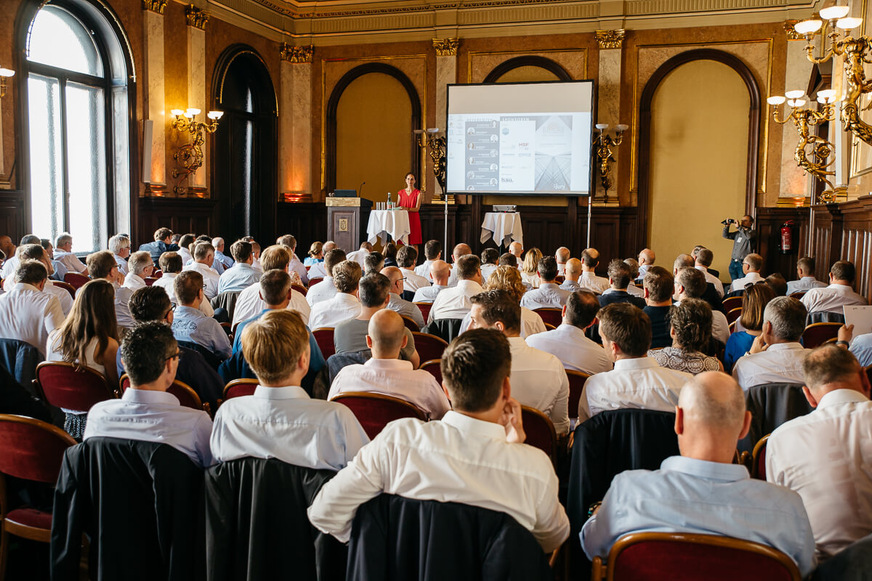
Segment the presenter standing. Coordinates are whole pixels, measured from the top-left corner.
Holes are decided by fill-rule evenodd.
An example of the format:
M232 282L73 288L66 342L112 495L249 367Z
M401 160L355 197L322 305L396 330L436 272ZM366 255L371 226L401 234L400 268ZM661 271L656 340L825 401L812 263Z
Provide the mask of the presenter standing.
M410 172L405 177L406 187L397 193L398 205L406 209L409 213L409 225L410 229L409 240L409 244L418 245L422 244L422 237L420 217L418 212L421 206L422 200L421 192L415 187L416 181L416 176Z

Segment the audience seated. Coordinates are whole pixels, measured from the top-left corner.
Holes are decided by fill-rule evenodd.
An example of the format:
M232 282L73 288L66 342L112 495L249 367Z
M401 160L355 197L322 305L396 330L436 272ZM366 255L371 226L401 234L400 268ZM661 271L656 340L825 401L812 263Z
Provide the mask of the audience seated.
M194 271L200 274L203 279L204 287L205 301L211 301L218 293L219 275L211 266L214 260L214 248L209 241L195 244L193 252L193 262L183 268L183 272Z
M0 276L4 281L13 277L18 264L18 260L16 257L17 248L9 236L2 236L0 239L0 252L3 252L4 260L2 268L0 271Z
M675 295L676 303L680 303L684 298L699 298L704 299L704 294L709 287L702 272L692 267L683 267L675 274ZM730 334L729 324L724 313L713 309L712 318L712 336L723 344L726 344Z
M601 309L598 314L600 335L607 355L614 363L614 370L597 374L588 379L585 385L585 394L580 398L578 414L580 422L609 409L638 408L673 412L681 388L692 376L688 373L662 368L655 359L647 356L651 340L651 325L647 315L639 309L627 303L616 303Z
M489 280L485 281L484 290L502 290L508 292L510 297L520 304L527 290L522 281L520 272L517 268L506 266L499 266L491 276ZM541 316L533 310L521 306L521 338L526 338L538 333L542 333L547 330ZM460 332L464 332L469 327L471 320L468 312L461 323Z
M495 248L485 248L481 254L481 263L482 277L484 281L488 280L490 276L497 268L499 259L499 251Z
M764 310L770 301L776 297L769 285L753 285L747 288L742 298L742 312L737 323L742 329L731 333L726 345L724 357L724 369L727 373L731 373L737 360L751 350L754 339L760 335L762 331Z
M108 244L108 249L113 255L118 265L119 271L122 275L126 276L129 272L128 265L128 258L131 254L130 243L130 239L126 235L116 234L109 239Z
M580 277L582 274L582 264L580 260L575 258L570 258L566 264L564 272L564 282L560 286L561 289L567 291L574 292L582 289L578 282Z
M673 303L672 296L674 289L674 279L667 269L652 265L644 276L643 282L646 304L643 310L649 318L652 332L651 349L658 349L671 346L673 342L670 332L668 314Z
M459 243L454 248L452 254L453 265L448 284L449 287L456 287L460 278L460 273L458 267L459 261L461 257L472 254L470 246L465 243ZM479 261L479 267L480 265L480 259Z
M788 296L794 293L807 291L816 288L825 288L827 284L816 279L814 275L815 267L815 259L812 257L802 257L797 262L796 273L797 271L797 280L787 282L787 294Z
M776 297L769 302L764 309L763 322L760 335L755 338L748 354L737 360L733 368L732 375L744 390L755 385L774 382L788 382L803 383L804 379L802 364L808 352L799 342L805 327L807 312L802 303L796 299L788 297Z
M123 329L128 329L134 326L134 322L129 312L128 303L133 291L127 287L120 286L123 279L118 270L117 264L109 251L101 251L90 254L87 258L87 266L89 275L92 280L105 279L115 287L115 309L117 325Z
M54 267L48 255L43 247L39 244L28 244L21 244L16 251L17 257L21 260L35 260L39 261L46 267L49 279L47 279L43 291L48 294L54 296L60 304L64 316L68 315L73 306L73 298L65 288L54 284L50 279L54 273ZM4 281L4 285L8 291L14 286L14 276Z
M173 251L168 251L161 255L159 265L162 271L162 276L155 281L152 286L164 289L172 303L178 305L178 298L176 297L174 285L175 278L182 270L183 259L179 252ZM214 310L211 305L210 301L202 301L198 309L210 318L214 315Z
M54 248L49 239L40 239L40 243L45 250L54 269L54 275L50 275L50 278L59 281L64 281L67 270L63 264L54 259ZM1 275L0 278L4 278Z
M361 365L349 365L344 367L333 380L328 397L328 401L343 393L352 392L373 392L405 400L424 411L428 419L439 420L450 409L450 405L440 385L429 372L422 370L415 370L411 362L399 360L400 350L407 345L407 330L400 315L388 309L381 309L370 317L366 339L366 346L372 350L372 358ZM365 280L376 275L369 275Z
M469 311L471 307L470 297L483 292L479 257L467 254L458 259L452 273L456 273L458 280L456 287L443 290L437 295L429 314L428 322L440 319L462 319Z
M524 249L522 243L517 241L514 241L509 244L508 253L515 257L516 261L516 265L519 269L523 259Z
M140 245L139 250L149 252L155 265L158 265L160 257L164 252L173 251L180 251L180 246L171 242L173 234L172 230L165 227L161 227L156 230L153 237L155 241Z
M507 252L500 256L498 263L498 266L509 266L513 268L518 269L520 264L518 259L513 253Z
M779 273L773 273L765 278L765 284L771 288L775 294L775 296L787 296L787 282L783 275Z
M537 267L539 282L538 287L525 293L520 302L521 306L529 309L548 308L563 308L571 291L562 290L556 283L558 268L555 258L550 255L539 260Z
M241 292L237 299L233 315L232 326L236 326L240 322L251 318L264 310L265 306L264 302L260 297L260 287L256 282ZM261 257L261 266L264 271L276 269L289 271L290 253L286 247L277 244L269 247L264 251ZM305 324L309 324L310 308L304 296L297 291L293 291L291 300L287 308L299 313Z
M555 252L554 257L557 264L558 272L558 276L565 276L565 269L567 261L571 258L571 252L569 248L565 247L559 247Z
M197 237L191 233L180 236L178 243L179 247L177 251L182 259L182 267L187 266L193 262L192 249Z
M511 370L510 377L515 399L524 405L540 410L550 418L558 435L566 434L569 430L568 404L569 394L569 382L562 363L557 357L529 346L520 335L521 317L521 308L508 292L501 290L489 290L471 298L472 304L470 329L494 329L500 331L508 340L511 350Z
M288 271L292 278L292 282L294 282L293 273L296 273L300 280L300 284L308 286L308 274L304 266L295 253L297 242L294 236L288 234L282 236L277 239L276 243L285 246L288 250L290 254L290 261L288 265Z
M610 262L608 267L609 281L609 288L604 290L598 300L602 307L615 303L629 303L643 310L646 305L644 298L637 297L627 292L627 288L631 283L631 274L629 266L620 259L615 259Z
M843 307L849 305L867 305L865 298L853 291L852 286L855 280L856 272L852 262L839 260L832 265L829 275L830 285L824 288L811 288L801 299L809 313L822 312L828 312L843 315L844 311Z
M705 280L705 275L702 276L702 294L691 296L691 298L701 298L709 303L714 311L718 311L726 315L723 305L722 300L716 291L713 284L709 283ZM673 277L677 280L679 271L684 268L693 268L695 264L695 259L690 254L680 254L675 260L673 264ZM719 329L719 321L715 320L714 325L716 330ZM676 292L676 298L678 293Z
M46 345L50 333L62 325L64 317L60 303L55 297L44 291L47 281L48 271L42 262L34 260L25 260L19 263L14 275L15 284L10 291L0 295L0 338L23 341L32 345L44 356L46 355Z
M414 269L416 274L424 278L428 277L430 272L431 262L442 259L442 245L438 240L430 239L424 245L424 261Z
M639 274L640 279L644 279L651 266L653 266L656 259L656 255L654 251L649 248L645 248L638 254Z
M321 246L322 258L310 266L308 264L305 266L309 266L308 275L310 281L316 278L324 279L330 273L326 269L324 263L326 259L326 255L331 251L337 249L337 245L334 241L328 240ZM342 261L345 259L344 249Z
M588 248L583 251L581 255L582 273L578 281L581 288L585 288L592 291L597 294L601 294L609 288L609 282L607 278L596 276L595 270L599 263L599 252L594 248Z
M814 566L812 533L802 501L796 493L750 478L746 468L733 462L737 442L748 430L751 419L741 389L728 375L709 371L695 377L682 388L676 411L675 429L682 455L666 459L658 471L636 470L623 472L615 477L604 500L584 526L580 534L582 546L589 559L597 556L606 557L612 545L625 534L637 532L666 531L725 535L769 545L785 553L796 562L803 576L808 576Z
M631 257L623 260L624 264L628 265L630 272L630 281L626 289L628 293L636 297L644 298L644 290L639 286L633 283L638 279L639 273L639 266L637 260ZM611 291L610 290L605 292L607 293Z
M673 342L672 346L647 352L663 367L696 375L706 371L723 371L723 366L716 357L706 355L702 351L708 348L711 338L712 309L707 303L700 299L686 299L670 308L668 319Z
M525 253L523 262L521 263L520 270L522 281L529 290L538 288L541 282L538 272L538 265L543 256L541 250L535 247L531 247Z
M217 291L219 295L226 292L241 292L253 284L258 282L262 273L252 267L253 257L251 243L239 239L231 245L230 250L233 257L233 264L220 274ZM218 262L216 251L216 262Z
M312 308L309 321L311 329L334 327L341 322L356 317L360 312L360 303L358 299L358 286L362 273L358 263L346 260L333 267L333 280L337 293L333 298L316 303Z
M358 250L354 251L348 253L347 258L349 260L356 262L363 268L365 267L365 259L368 254L372 251L372 244L364 240L361 244ZM441 246L440 251L441 253Z
M398 267L399 265L396 259L398 250L397 246L392 242L388 242L383 246L383 251L385 262L384 267Z
M154 269L154 265L148 252L142 251L137 251L131 255L128 264L128 271L124 279L123 286L133 291L137 290L146 286L145 278L152 276ZM122 271L119 265L119 272L123 272Z
M225 240L220 237L216 237L211 240L211 243L215 250L212 266L212 268L218 272L219 276L234 265L236 261L224 254L225 246Z
M803 390L809 402L815 409L810 414L785 422L770 435L766 451L766 480L798 492L806 508L814 537L817 557L821 561L831 558L853 543L872 533L872 434L872 404L869 400L870 386L865 372L851 353L838 345L824 345L810 352L803 362L804 382Z
M419 288L414 295L413 302L418 302L433 303L439 293L443 290L448 288L448 282L451 272L450 266L445 262L439 259L430 261L430 268L429 275L434 284Z
M451 343L442 360L443 381L454 410L447 412L442 421L424 423L415 419L403 419L392 422L341 471L323 487L307 512L314 527L345 542L350 538L352 519L359 506L384 491L413 499L457 502L507 513L533 534L546 552L559 547L568 536L569 522L558 500L558 481L549 458L541 451L530 446L517 446L524 438L520 404L512 398L509 378L511 355L509 343L498 331L472 329Z
M742 268L745 276L735 279L730 286L730 292L742 291L748 286L759 282L763 280L761 273L763 265L763 257L755 253L750 253L742 261Z
M431 285L429 278L416 274L415 269L418 253L417 249L414 246L406 245L398 250L397 256L398 266L404 278L404 288L406 292L410 292L414 294L418 289L428 287Z
M382 269L381 274L385 275L391 282L389 302L387 308L413 320L420 330L425 326L424 319L420 309L412 302L402 298L404 291L405 278L401 270L395 266L390 266Z
M231 356L231 345L226 332L216 320L203 314L199 309L199 305L204 299L205 294L203 278L199 271L189 270L181 273L175 278L174 289L179 302L175 309L172 325L172 331L177 341L193 342L212 352L220 360L225 360Z
M305 298L310 307L315 305L316 303L334 298L338 292L335 286L333 276L333 269L340 263L346 260L346 253L341 249L335 248L326 252L324 260L321 264L325 270L325 274L322 278L321 282L309 288Z
M713 285L716 293L722 300L724 296L724 286L720 279L709 272L709 268L713 261L713 252L709 249L703 247L696 253L695 262L695 268L701 271L705 276L706 281Z
M381 272L385 264L385 259L383 254L376 251L371 251L364 259L364 268L363 273L364 275Z
M67 233L63 233L57 237L55 244L55 250L54 255L56 260L63 264L69 272L73 272L82 274L88 269L76 255L72 253L72 236Z

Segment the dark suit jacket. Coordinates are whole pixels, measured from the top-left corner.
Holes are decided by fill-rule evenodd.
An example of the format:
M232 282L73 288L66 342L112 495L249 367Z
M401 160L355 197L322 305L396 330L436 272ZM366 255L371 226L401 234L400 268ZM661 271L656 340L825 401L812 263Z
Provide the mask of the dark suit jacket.
M610 304L617 303L629 303L641 309L645 308L647 304L643 298L631 295L626 291L618 291L612 290L607 293L600 295L597 297L602 308Z

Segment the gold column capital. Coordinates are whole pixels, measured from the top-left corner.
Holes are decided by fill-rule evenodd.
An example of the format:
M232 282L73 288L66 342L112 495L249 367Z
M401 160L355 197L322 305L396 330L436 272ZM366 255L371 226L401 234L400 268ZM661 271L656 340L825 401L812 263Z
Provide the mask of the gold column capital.
M151 11L158 14L163 15L167 4L167 0L142 0L142 6L143 10Z
M600 49L621 49L625 34L625 29L616 29L614 30L595 30L595 38Z
M785 21L783 25L787 38L787 40L805 40L805 37L797 32L794 27L799 21L794 19L790 19Z
M314 45L302 46L293 46L283 42L280 49L280 55L282 60L292 63L311 63L313 58L314 49Z
M205 26L209 19L209 14L205 11L196 7L193 4L186 6L185 10L186 22L188 26L200 29L201 30L205 30Z
M461 39L457 38L432 38L432 44L436 52L437 56L441 57L450 56L457 56L457 51L461 43Z

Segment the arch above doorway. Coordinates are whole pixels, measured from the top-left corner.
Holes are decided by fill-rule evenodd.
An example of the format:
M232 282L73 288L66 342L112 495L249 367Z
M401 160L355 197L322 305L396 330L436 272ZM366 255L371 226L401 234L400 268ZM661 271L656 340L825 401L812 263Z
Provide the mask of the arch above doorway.
M536 55L525 55L509 59L501 63L492 69L486 76L482 83L496 83L503 76L512 70L524 67L536 67L544 69L552 73L561 81L568 81L573 80L571 76L562 65L548 58Z

